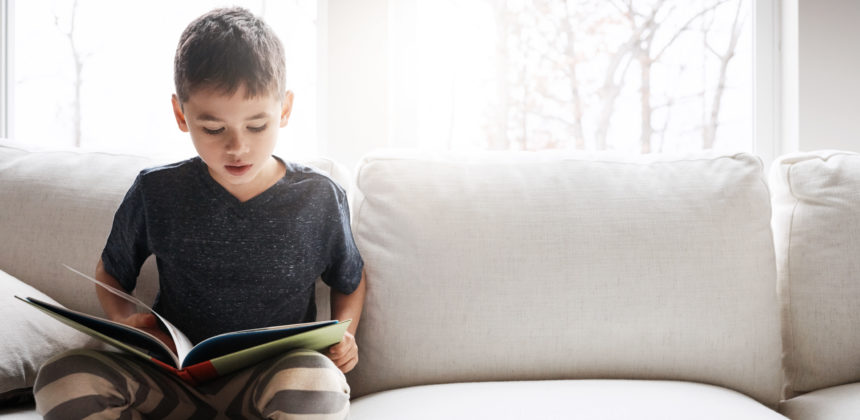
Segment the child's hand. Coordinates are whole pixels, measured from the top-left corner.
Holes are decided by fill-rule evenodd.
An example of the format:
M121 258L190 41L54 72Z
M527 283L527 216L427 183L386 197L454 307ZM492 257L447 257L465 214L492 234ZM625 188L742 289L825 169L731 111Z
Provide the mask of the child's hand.
M171 337L159 327L158 322L155 315L147 313L136 313L128 317L116 321L124 324L143 330L159 339L169 347L173 353L176 353L175 345Z
M344 374L352 370L358 362L358 348L354 337L350 332L345 332L344 338L341 342L330 347L327 352L327 355Z

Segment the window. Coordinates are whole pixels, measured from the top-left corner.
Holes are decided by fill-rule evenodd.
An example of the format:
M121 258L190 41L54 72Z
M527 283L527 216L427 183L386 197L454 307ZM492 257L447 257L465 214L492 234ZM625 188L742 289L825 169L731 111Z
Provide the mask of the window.
M753 71L752 6L750 0L651 0L647 1L595 0L502 0L464 1L394 2L392 11L393 89L393 138L415 138L419 146L446 149L540 150L545 149L612 150L637 153L686 151L704 149L753 150Z
M351 168L363 154L379 146L449 149L535 150L554 148L630 152L673 152L708 149L755 151L768 162L779 152L780 92L778 44L779 16L775 0L464 0L246 1L240 4L265 17L285 42L288 58L288 87L296 93L296 107L288 128L282 131L279 154L327 154ZM9 69L13 81L11 98L13 137L33 144L72 146L79 135L84 148L146 152L182 149L193 154L187 136L177 130L170 109L173 52L181 30L192 19L220 3L201 0L176 4L163 1L117 5L105 0L57 0L41 10L31 2L0 0L16 9ZM74 34L70 39L72 16L76 16ZM76 56L82 71L76 73Z
M11 116L13 131L8 136L37 146L56 147L76 147L148 154L194 154L189 137L177 129L170 102L173 91L173 57L181 32L191 20L213 8L234 4L202 0L175 2L164 1L126 2L83 0L60 0L51 2L14 1L14 18L11 50L12 97ZM297 107L290 124L281 134L280 146L292 153L316 154L317 3L313 0L273 1L258 0L237 2L266 20L278 34L284 44L287 57L287 85L296 95Z

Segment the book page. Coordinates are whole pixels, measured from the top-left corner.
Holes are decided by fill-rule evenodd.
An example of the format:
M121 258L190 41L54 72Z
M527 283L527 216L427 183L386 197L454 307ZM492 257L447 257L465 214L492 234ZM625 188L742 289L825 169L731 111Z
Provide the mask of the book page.
M64 267L98 285L111 293L137 305L147 310L154 315L164 324L175 344L179 361L182 362L193 347L191 341L177 328L147 305L135 297L119 289L115 288L77 270L63 263Z
M217 357L291 336L304 332L314 330L339 323L337 320L327 320L314 322L266 327L236 331L220 334L206 339L199 342L183 361L183 366L188 366ZM349 326L351 320L344 322Z
M83 332L116 347L127 351L148 360L155 358L163 362L179 368L180 362L175 354L164 344L159 339L145 331L130 326L93 315L69 309L30 297L23 298L15 294L16 298L56 319L64 324Z

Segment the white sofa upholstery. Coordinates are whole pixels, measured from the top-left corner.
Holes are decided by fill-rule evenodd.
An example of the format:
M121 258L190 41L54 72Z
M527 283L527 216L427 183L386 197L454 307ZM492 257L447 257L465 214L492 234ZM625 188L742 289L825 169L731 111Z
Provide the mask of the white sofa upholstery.
M783 337L786 374L785 392L787 399L780 408L794 420L860 419L860 301L860 154L835 151L820 151L812 153L797 153L780 158L772 165L770 181L773 192L773 226L778 258L779 283L783 305Z
M603 378L608 379L670 380L706 383L740 391L736 397L774 407L779 403L781 381L779 324L768 191L759 160L749 155L618 159L545 153L495 154L433 157L391 153L367 156L358 169L352 227L367 266L368 296L359 332L360 364L349 378L356 396L415 385L457 382ZM477 413L486 401L480 399L460 401L461 395L442 388L415 390L443 409L450 404ZM552 399L544 412L568 412L568 399ZM677 416L696 417L712 408L675 407ZM355 418L360 418L365 402L386 398L376 395L354 400ZM594 412L600 412L600 400L586 398L581 402ZM665 407L651 413L643 404L641 415L647 418L666 415ZM611 382L596 382L590 386L615 389ZM420 414L417 408L403 418Z
M411 419L418 420L457 419L544 419L669 420L785 419L784 417L744 395L722 387L682 381L580 380L551 380L547 381L519 381L476 383L461 383L412 387L374 394L357 400L351 410L352 418L387 420Z
M779 419L805 412L803 419L837 419L839 410L852 410L851 388L820 389L860 380L860 374L839 372L857 367L850 348L828 356L824 373L815 372L815 353L791 353L804 346L784 343L785 330L804 337L806 329L786 325L804 317L820 322L813 294L800 312L785 309L787 269L780 223L783 200L778 186L769 187L759 159L748 154L634 158L558 153L502 153L422 155L412 152L380 152L366 156L352 179L340 166L322 158L312 162L347 187L353 181L353 231L367 265L368 297L359 329L360 364L348 377L353 393L351 419L593 418L598 419ZM91 286L62 269L62 262L91 272L107 235L114 210L139 169L162 162L136 157L100 153L31 151L0 144L0 269L76 310L99 311ZM858 275L849 268L825 293L846 305L860 303L850 284ZM814 337L827 350L858 334L850 330L852 312L845 305L829 315L847 317L838 333ZM827 249L846 260L857 257L828 242L832 237L792 237L792 243ZM155 266L145 267L139 294L151 301L155 288ZM37 418L31 406L0 409L0 419ZM28 307L3 303L5 310L40 315ZM794 367L784 379L782 353ZM11 341L25 333L6 326ZM846 177L832 177L826 185L842 185ZM838 203L857 202L858 195L840 191L850 197ZM844 163L857 174L860 162ZM820 174L794 174L793 181Z

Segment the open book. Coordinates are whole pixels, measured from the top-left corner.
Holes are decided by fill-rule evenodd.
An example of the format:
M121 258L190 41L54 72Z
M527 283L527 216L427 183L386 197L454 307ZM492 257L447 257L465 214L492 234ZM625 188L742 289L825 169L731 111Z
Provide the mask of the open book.
M174 341L176 348L175 353L163 342L145 331L103 318L68 309L30 297L15 297L68 325L127 352L152 362L160 367L173 373L193 385L236 371L271 357L299 348L322 350L341 341L351 320L341 321L335 320L252 329L221 334L204 340L195 345L177 328L137 298L66 266L70 270L115 294L147 310L158 318Z

